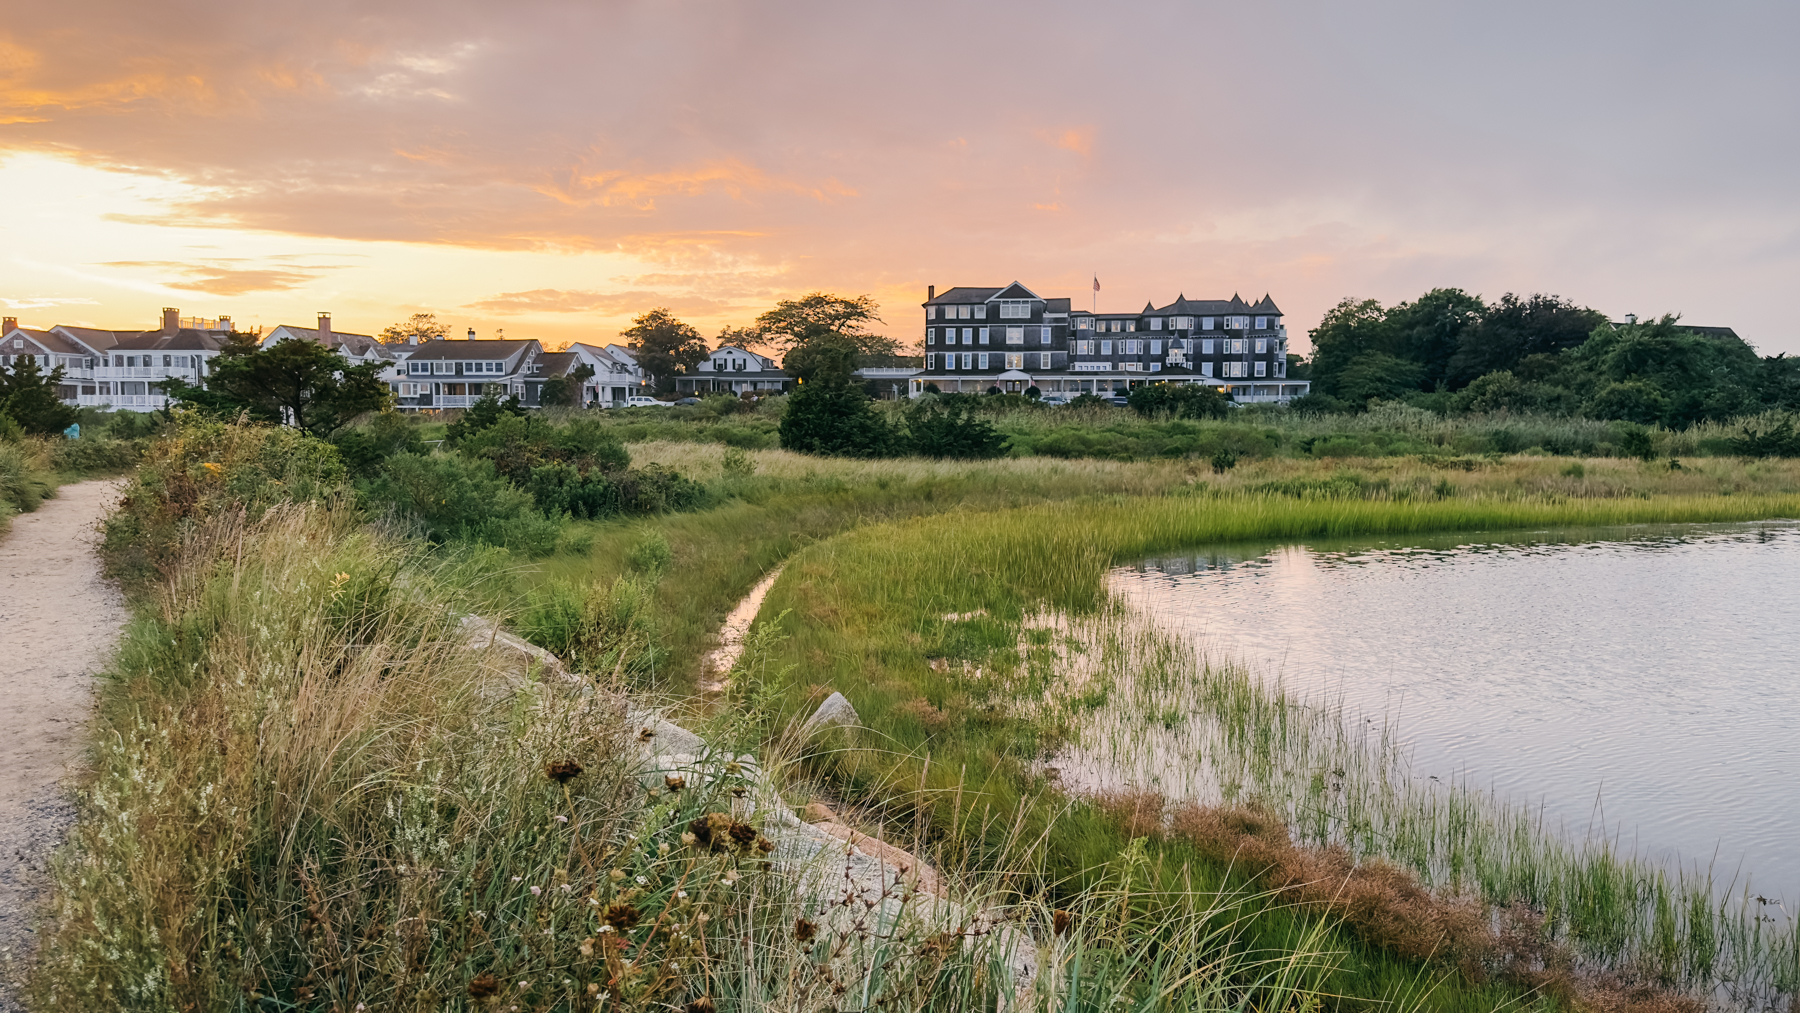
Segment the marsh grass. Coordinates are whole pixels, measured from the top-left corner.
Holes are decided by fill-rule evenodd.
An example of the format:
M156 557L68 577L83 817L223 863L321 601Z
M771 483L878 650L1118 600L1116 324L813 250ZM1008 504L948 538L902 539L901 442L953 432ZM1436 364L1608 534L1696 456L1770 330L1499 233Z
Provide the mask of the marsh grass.
M886 819L914 826L939 851L978 869L999 854L990 828L1021 818L1040 843L1044 865L1034 889L1079 895L1139 834L1098 803L1073 802L1049 780L1046 759L1084 736L1094 714L1125 713L1115 735L1148 741L1151 727L1177 733L1193 722L1182 694L1151 707L1125 674L1152 684L1150 672L1188 673L1175 646L1137 630L1123 647L1075 628L1108 615L1107 568L1166 547L1337 536L1747 520L1800 515L1791 468L1738 464L1701 474L1706 495L1669 496L1654 490L1695 478L1630 462L1592 461L1581 476L1563 475L1562 462L1521 459L1455 470L1462 487L1450 498L1255 495L1241 486L1308 475L1305 463L1269 462L1178 495L1089 497L999 511L962 511L860 529L797 554L765 601L765 615L788 611L789 707L798 715L827 689L844 690L877 736L812 758L812 771L836 792L880 805ZM1432 887L1502 905L1516 900L1545 914L1549 942L1568 945L1587 963L1685 988L1727 982L1745 995L1792 989L1792 933L1741 904L1719 909L1719 885L1654 870L1599 842L1556 851L1555 839L1521 813L1461 791L1440 796L1412 796L1391 765L1391 741L1329 738L1333 722L1240 675L1200 683L1219 730L1203 744L1223 767L1210 802L1270 802L1305 843L1344 848L1354 861L1380 856ZM1338 938L1353 954L1332 976L1331 990L1378 1003L1406 993L1419 968L1409 951L1349 933ZM1419 1000L1432 1008L1467 1009L1520 1000L1520 994L1461 971L1455 981ZM1219 889L1243 874L1211 859L1191 841L1167 837L1158 852ZM1305 910L1268 911L1256 930L1278 938L1308 924ZM1316 804L1341 768L1344 799L1335 811ZM1427 462L1395 462L1388 476L1443 474ZM1544 492L1544 484L1596 494L1582 497ZM1165 769L1182 761L1175 750L1159 755Z

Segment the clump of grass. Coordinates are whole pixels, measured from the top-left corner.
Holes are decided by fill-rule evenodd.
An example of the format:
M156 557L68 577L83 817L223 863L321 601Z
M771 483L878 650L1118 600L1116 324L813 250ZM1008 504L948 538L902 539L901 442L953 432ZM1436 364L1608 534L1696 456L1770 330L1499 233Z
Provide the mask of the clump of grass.
M35 439L0 440L0 522L9 521L12 514L35 511L42 501L54 495L53 461L48 441Z

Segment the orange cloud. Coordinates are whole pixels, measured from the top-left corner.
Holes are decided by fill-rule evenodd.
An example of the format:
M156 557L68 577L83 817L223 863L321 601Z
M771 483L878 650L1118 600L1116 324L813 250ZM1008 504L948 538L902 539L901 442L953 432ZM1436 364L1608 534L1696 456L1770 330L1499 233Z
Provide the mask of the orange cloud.
M831 178L815 185L779 178L734 157L705 163L694 169L639 173L623 170L604 170L588 173L574 171L562 182L539 186L538 192L575 206L629 207L644 211L654 210L659 197L671 195L695 196L718 191L735 200L743 201L748 193L779 192L809 196L820 201L856 195L856 191Z
M469 304L466 308L506 315L538 313L595 313L611 316L639 313L661 306L674 312L704 316L741 308L707 298L692 296L669 296L651 291L630 291L609 293L577 290L538 289L504 293Z
M1094 141L1094 129L1090 127L1064 129L1054 134L1052 138L1055 147L1084 156L1091 155Z

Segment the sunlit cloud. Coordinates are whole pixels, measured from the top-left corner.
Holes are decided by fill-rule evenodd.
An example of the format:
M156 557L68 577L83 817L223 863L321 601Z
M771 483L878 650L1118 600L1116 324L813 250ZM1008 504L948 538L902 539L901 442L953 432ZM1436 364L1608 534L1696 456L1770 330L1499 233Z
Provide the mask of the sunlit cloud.
M24 298L0 298L0 303L13 310L32 310L66 306L99 305L97 300L84 297L26 297Z
M302 268L248 268L229 266L233 261L180 262L176 261L109 261L98 266L152 271L166 278L180 278L161 282L169 289L225 296L234 296L262 292L282 292L301 288L334 268L329 266Z
M656 307L668 308L679 314L709 316L735 307L728 303L695 296L671 296L649 291L600 292L539 289L527 291L503 293L469 304L469 308L505 315L539 313L596 313L608 315L637 314Z

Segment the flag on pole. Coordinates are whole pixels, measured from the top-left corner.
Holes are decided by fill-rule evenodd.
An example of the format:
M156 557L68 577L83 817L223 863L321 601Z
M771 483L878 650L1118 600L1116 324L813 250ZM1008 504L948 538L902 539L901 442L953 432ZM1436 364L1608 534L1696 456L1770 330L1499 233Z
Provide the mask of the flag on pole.
M1096 275L1093 282L1093 291L1097 293L1101 290L1101 286Z

